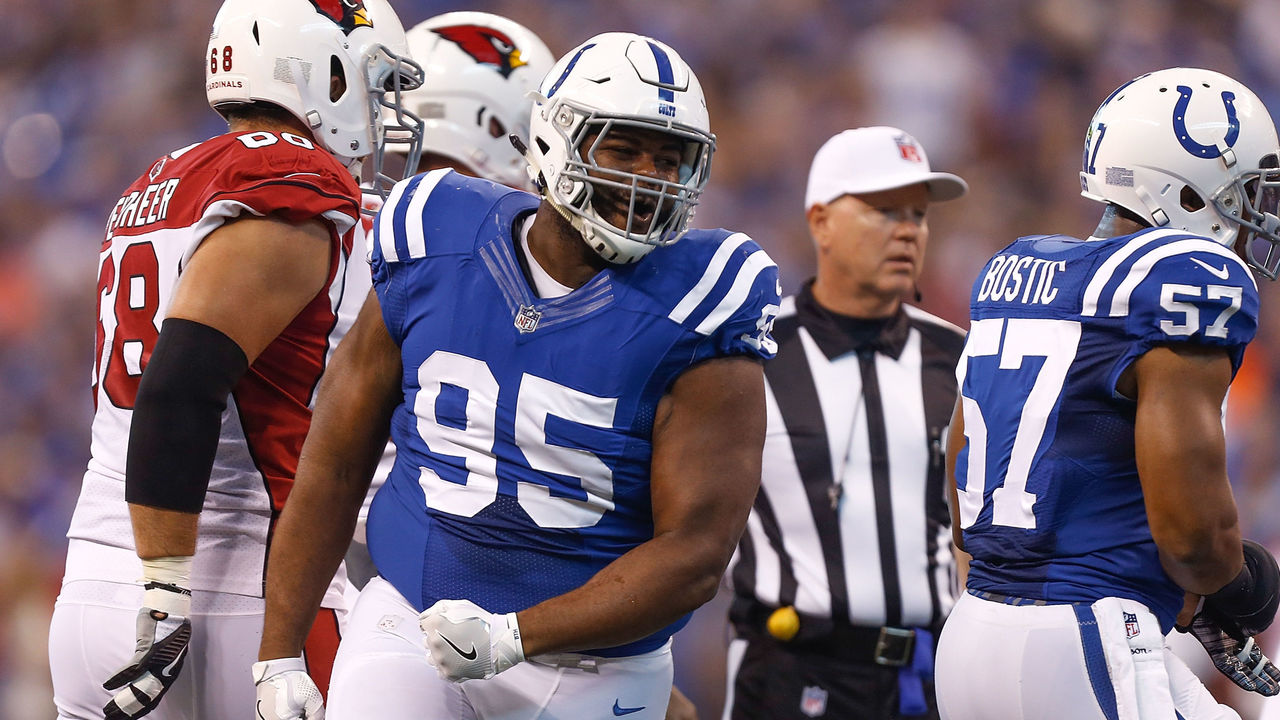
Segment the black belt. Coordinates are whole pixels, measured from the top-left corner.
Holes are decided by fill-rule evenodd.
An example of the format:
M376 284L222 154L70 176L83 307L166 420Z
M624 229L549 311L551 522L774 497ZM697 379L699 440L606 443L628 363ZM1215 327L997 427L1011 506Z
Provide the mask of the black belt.
M912 628L865 626L854 625L845 621L836 621L831 618L799 613L799 629L791 639L783 640L770 634L767 629L768 618L778 609L747 598L735 597L730 610L730 618L740 635L754 639L765 639L798 653L819 655L855 663L874 664L893 667L900 667L910 664L915 648L916 630ZM929 628L936 639L938 629Z

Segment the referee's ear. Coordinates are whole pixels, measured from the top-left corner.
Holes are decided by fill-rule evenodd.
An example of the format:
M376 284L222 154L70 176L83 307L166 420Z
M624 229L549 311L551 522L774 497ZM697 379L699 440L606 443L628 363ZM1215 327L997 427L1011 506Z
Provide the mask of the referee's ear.
M806 217L810 235L819 251L823 250L829 243L831 213L827 204L815 203L806 210Z

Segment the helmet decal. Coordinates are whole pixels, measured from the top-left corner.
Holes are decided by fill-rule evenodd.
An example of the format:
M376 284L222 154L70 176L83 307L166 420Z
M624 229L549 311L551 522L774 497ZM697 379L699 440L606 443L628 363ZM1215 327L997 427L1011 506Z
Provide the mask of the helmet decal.
M1192 154L1205 159L1217 158L1222 155L1222 150L1214 145L1204 145L1191 139L1185 124L1185 117L1192 93L1191 87L1179 84L1176 88L1180 95L1173 112L1173 128L1176 136L1182 147ZM1235 94L1229 91L1222 91L1221 97L1225 106L1229 128L1223 141L1226 148L1233 148L1238 138L1241 127L1234 104Z
M322 14L330 18L343 29L344 33L348 35L358 27L369 27L373 26L362 0L310 0L311 4Z
M675 118L676 110L674 106L675 98L673 89L674 77L671 61L666 52L652 41L648 41L647 43L653 54L657 66L659 78L659 98L667 104L660 106L659 113Z
M561 75L548 91L547 96L549 98L555 95L557 91L570 74L583 54L588 50L596 46L594 43L589 43L580 48L574 56L566 66Z
M509 76L514 69L529 64L522 57L522 51L508 35L494 28L471 24L434 28L433 32L455 44L479 64L491 66L505 78Z

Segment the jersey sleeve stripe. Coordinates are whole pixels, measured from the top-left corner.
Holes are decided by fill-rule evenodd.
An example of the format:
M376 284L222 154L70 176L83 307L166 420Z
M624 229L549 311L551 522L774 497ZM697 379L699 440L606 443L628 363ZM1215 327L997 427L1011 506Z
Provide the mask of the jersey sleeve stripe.
M1256 291L1256 283L1247 267L1235 253L1222 246L1205 239L1196 238L1173 242L1150 251L1133 264L1124 280L1120 284L1113 295L1108 316L1115 317L1127 315L1129 310L1129 301L1134 290L1148 275L1156 264L1161 260L1185 253L1194 252L1208 252L1233 261L1241 268L1254 284Z
M375 240L380 247L385 262L397 262L401 259L395 244L395 232L394 219L395 211L399 208L402 197L407 191L416 185L420 178L416 177L408 181L403 181L395 185L379 213L374 231L376 236Z
M447 168L430 172L421 178L408 205L405 230L407 239L408 253L410 258L422 258L426 256L425 237L425 230L423 222L423 209L429 197L436 186L449 171Z
M1081 314L1087 316L1096 316L1102 293L1121 264L1148 244L1155 241L1182 232L1177 230L1156 230L1148 233L1132 241L1122 249L1112 254L1095 272L1085 291Z
M696 332L708 336L735 313L744 303L757 277L767 268L774 267L774 262L762 248L752 253L742 265L730 289L719 303L696 328Z
M718 281L733 252L749 241L749 237L741 233L737 233L726 238L714 254L703 275L695 285L681 300L669 315L670 319L678 323L683 323L700 303L704 301Z

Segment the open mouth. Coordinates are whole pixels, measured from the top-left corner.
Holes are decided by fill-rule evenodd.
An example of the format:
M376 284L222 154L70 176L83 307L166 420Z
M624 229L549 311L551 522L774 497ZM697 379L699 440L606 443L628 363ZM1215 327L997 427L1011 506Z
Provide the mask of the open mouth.
M595 205L598 212L616 227L635 233L647 233L655 220L658 208L658 200L644 196L636 197L633 207L629 194L612 188L597 187L597 192Z

